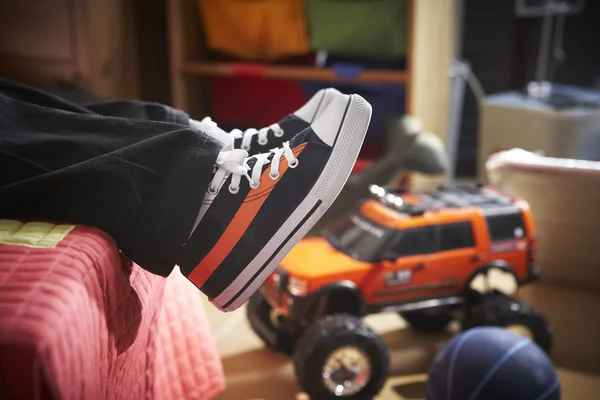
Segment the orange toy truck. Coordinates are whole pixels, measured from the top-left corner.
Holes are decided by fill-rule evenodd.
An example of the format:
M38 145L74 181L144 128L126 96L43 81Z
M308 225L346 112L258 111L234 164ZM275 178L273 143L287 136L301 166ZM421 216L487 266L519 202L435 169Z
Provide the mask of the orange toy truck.
M396 193L375 185L370 188L372 196L322 236L306 238L296 245L248 304L248 317L252 328L267 344L281 351L294 354L297 377L302 388L315 398L368 398L378 392L387 376L388 358L385 343L360 319L369 314L385 311L397 312L415 329L421 331L442 331L455 319L465 328L479 325L520 326L545 350L550 348L551 332L545 318L535 310L505 294L486 286L488 276L497 273L516 287L536 281L540 275L535 260L535 230L530 208L526 202L490 186L478 184L466 187L444 188L424 193ZM344 366L342 354L330 359L341 347L351 352L349 366ZM477 282L484 288L475 288Z

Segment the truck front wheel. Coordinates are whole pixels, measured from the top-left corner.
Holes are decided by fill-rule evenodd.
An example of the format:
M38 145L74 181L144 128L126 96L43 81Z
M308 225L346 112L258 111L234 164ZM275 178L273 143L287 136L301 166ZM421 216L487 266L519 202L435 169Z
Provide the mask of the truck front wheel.
M286 354L292 354L294 346L294 341L292 335L278 327L273 323L272 312L272 308L261 293L257 292L249 299L247 307L247 316L251 328L264 343L276 350Z
M318 320L308 327L297 343L294 359L295 372L300 387L313 399L325 400L332 399L371 399L377 395L383 386L389 374L389 357L387 347L381 338L367 325L359 318L345 314L327 315Z

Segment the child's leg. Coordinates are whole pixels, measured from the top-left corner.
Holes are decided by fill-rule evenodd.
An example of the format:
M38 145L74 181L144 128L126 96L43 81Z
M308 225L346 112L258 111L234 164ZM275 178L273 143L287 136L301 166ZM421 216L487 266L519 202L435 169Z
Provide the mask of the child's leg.
M0 80L0 218L43 218L98 227L113 236L122 250L137 263L151 272L167 276L177 262L182 248L190 234L205 194L221 144L205 134L182 124L102 116L89 109L9 81ZM177 122L184 122L180 114Z

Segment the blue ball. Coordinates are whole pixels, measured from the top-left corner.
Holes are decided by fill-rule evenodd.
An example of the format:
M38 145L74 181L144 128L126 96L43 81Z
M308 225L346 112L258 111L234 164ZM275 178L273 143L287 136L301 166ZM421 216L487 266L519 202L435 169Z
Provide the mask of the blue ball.
M427 400L560 400L560 387L557 375L552 363L544 352L532 341L511 331L495 327L479 327L468 330L453 338L437 355L428 373L427 392Z

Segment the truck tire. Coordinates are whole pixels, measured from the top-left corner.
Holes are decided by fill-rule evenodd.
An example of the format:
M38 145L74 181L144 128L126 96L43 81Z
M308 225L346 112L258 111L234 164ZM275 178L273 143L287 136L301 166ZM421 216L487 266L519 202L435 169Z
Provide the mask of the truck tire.
M401 317L414 329L421 332L437 332L444 331L455 318L451 309L443 308L444 309L427 310L409 311L400 313Z
M359 318L345 314L327 315L316 321L308 327L298 341L294 358L295 373L300 387L313 399L325 400L334 399L344 399L353 400L374 398L379 392L387 379L389 372L389 355L387 347L381 338L367 325Z
M275 350L289 355L293 354L294 340L290 334L274 326L271 320L271 316L272 308L260 292L257 292L249 299L247 307L247 317L251 328L264 343L269 347Z
M497 291L493 291L476 297L471 297L471 300L466 304L465 317L463 324L463 331L478 326L492 326L503 327L517 332L531 339L543 350L547 353L551 351L553 335L553 330L545 316L535 309L516 299Z

